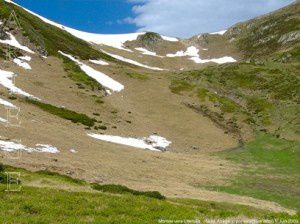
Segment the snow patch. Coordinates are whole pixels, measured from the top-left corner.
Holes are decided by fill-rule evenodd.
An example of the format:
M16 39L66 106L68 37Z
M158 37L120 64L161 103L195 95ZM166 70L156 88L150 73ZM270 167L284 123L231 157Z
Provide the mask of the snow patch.
M73 149L70 149L70 152L73 153L77 153L77 150Z
M16 106L9 102L0 98L0 104L5 106L6 107L16 108Z
M7 123L7 120L3 118L0 117L0 122L3 123Z
M228 30L224 30L220 31L211 33L209 34L216 35L224 35L227 31Z
M10 39L5 40L1 40L0 38L0 43L9 45L17 48L32 54L34 54L34 52L27 47L20 44L16 39L11 33L6 32L10 37Z
M22 151L28 152L30 153L34 152L43 153L49 153L53 154L61 152L55 147L50 145L41 144L37 144L35 148L31 148L18 143L16 143L12 141L6 141L0 140L0 150L9 152Z
M188 47L186 51L179 51L174 54L168 54L165 56L170 57L182 57L187 56L191 57L190 60L192 60L196 63L200 64L212 62L219 64L229 63L236 62L236 61L234 58L227 56L221 58L205 59L201 59L199 55L199 49L193 46L189 47Z
M108 65L110 64L102 60L94 60L90 59L89 61L95 64L102 65Z
M31 66L26 62L23 60L19 58L15 58L14 60L13 58L13 62L19 66L22 67L27 70L31 70Z
M59 153L59 150L55 147L51 145L45 144L36 144L36 145L35 151L38 152L49 153L56 154L54 153Z
M144 48L134 48L137 50L141 52L142 52L142 54L146 55L157 56L156 52L152 52Z
M207 59L203 59L203 61L199 56L197 57L193 57L189 59L193 60L196 63L200 63L200 64L212 62L219 64L230 63L236 62L236 60L234 58L227 56L220 58Z
M80 39L84 40L90 43L97 44L101 45L101 44L124 50L131 52L133 52L129 49L127 49L123 46L126 41L132 41L136 40L139 35L142 35L146 33L144 32L139 33L119 34L98 34L85 32L70 28L54 22L31 11L21 6L10 0L5 0L6 2L14 4L22 8L33 15L39 18L43 21L59 28L66 31ZM161 36L164 40L171 41L178 41L178 39L173 37Z
M0 84L7 88L10 92L25 96L26 97L35 98L33 99L38 99L38 98L22 90L15 86L13 79L16 74L12 73L14 72L5 71L0 69Z
M199 49L195 48L197 47L191 46L190 48L189 46L185 52L183 51L178 51L174 54L168 54L165 56L170 57L182 57L186 56L197 57L198 55Z
M164 138L160 136L154 135L152 135L146 138L138 138L124 137L107 135L93 134L91 133L87 135L93 138L108 142L124 145L133 147L138 148L145 149L153 151L165 151L167 147L171 144L171 142Z
M142 67L153 70L161 71L165 70L164 69L156 67L154 67L142 64L133 60L125 58L121 56L113 54L107 52L102 50L104 53L110 55L112 57L121 61L129 63L137 66Z
M30 62L31 61L31 57L29 56L22 56L18 57L18 58L24 61Z
M118 82L114 80L108 76L101 72L97 71L89 66L88 66L85 64L76 59L72 56L61 51L59 51L59 53L73 61L80 67L83 72L84 72L89 76L94 79L99 83L105 87L110 89L113 91L119 92L123 90L124 88L124 86Z
M174 42L178 42L179 41L178 38L165 36L161 35L162 39L166 40L167 41Z

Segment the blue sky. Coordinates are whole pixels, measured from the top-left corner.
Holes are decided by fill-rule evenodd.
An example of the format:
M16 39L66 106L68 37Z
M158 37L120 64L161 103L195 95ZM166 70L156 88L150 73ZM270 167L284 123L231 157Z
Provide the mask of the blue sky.
M138 28L133 24L121 24L120 22L122 19L132 15L132 7L135 5L125 0L15 0L15 2L41 15L54 21L70 27L85 31L100 33L122 33L135 32Z
M15 2L41 15L54 21L73 28L85 31L97 33L124 33L140 31L152 31L171 36L182 37L190 37L197 34L205 32L213 32L223 30L237 22L246 20L275 10L293 2L295 0L15 0Z

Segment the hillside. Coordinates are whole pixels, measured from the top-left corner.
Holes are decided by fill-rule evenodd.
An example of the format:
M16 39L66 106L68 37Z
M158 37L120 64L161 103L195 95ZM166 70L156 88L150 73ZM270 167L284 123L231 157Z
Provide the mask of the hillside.
M125 223L156 223L160 219L168 220L220 218L298 219L300 187L299 175L300 167L299 109L300 69L299 52L299 28L300 2L295 3L277 11L236 25L223 32L197 35L188 39L169 37L150 32L116 35L94 34L83 32L58 24L19 6L11 1L0 0L0 156L5 170L20 173L23 191L10 195L1 193L8 203L1 203L2 213L9 213L8 223L24 222L23 216L34 223L49 222L57 217L67 223L116 223L121 220ZM0 188L5 189L5 180L4 170L0 170ZM58 198L61 203L60 208L63 212L57 211L54 201ZM22 199L28 200L16 207L13 203ZM78 211L78 220L72 215L72 210Z

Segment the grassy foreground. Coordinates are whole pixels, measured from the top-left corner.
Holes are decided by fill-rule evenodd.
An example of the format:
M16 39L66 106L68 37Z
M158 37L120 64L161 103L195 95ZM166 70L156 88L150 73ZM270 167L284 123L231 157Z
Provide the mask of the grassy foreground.
M285 220L289 219L298 220L298 216L293 217L286 214L273 213L244 206L222 203L206 202L195 200L173 199L157 199L142 195L134 195L129 192L123 191L113 193L109 192L106 193L94 190L90 184L64 176L49 172L31 172L21 169L6 167L5 172L20 172L21 176L21 181L23 186L21 192L5 192L6 184L0 184L0 222L3 223L107 223L161 223L170 220L174 223L179 220L200 220L202 224L207 219L215 219L219 218L224 219L240 217L255 218L260 220L267 219L275 223L279 220ZM111 187L103 187L107 189Z
M300 180L299 176L300 170L300 141L291 141L280 139L268 134L259 134L256 139L248 143L243 147L218 153L218 155L222 157L240 164L242 170L239 176L232 180L231 184L227 186L219 186L209 187L209 189L221 191L233 194L246 195L252 197L270 201L274 201L284 206L300 211Z

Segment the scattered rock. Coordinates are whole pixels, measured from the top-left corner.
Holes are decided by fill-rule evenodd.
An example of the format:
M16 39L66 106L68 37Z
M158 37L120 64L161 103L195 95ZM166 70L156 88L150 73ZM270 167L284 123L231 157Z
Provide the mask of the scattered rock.
M293 31L291 32L290 32L286 34L282 35L278 41L278 43L286 44L286 43L298 40L300 39L300 31Z

